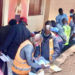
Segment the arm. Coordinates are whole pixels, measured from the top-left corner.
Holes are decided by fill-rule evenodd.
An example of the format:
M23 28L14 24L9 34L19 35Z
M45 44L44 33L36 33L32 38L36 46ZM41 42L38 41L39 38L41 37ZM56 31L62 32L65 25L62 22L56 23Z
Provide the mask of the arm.
M3 51L8 48L8 47L12 41L15 35L15 29L13 27L10 31L10 33L5 41L5 42L1 48L0 47L0 51Z
M32 67L32 68L36 68L34 69L40 68L40 65L37 64L32 61L33 56L32 58L33 48L33 46L31 45L27 45L25 49L26 58L28 65Z
M59 23L59 20L57 15L56 20L56 22Z
M55 37L54 39L53 37L53 41L54 49L54 53L52 57L53 61L54 60L59 56L60 52L60 50L58 42Z

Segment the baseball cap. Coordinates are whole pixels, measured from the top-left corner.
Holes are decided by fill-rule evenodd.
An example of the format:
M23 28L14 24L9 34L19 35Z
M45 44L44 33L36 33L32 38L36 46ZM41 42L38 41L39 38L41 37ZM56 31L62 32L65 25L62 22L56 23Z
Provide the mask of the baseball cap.
M58 33L59 31L60 30L56 27L52 27L54 28L51 28L51 31Z
M23 21L27 24L25 25L28 25L27 20L27 18L25 17L21 17L19 21L19 22Z

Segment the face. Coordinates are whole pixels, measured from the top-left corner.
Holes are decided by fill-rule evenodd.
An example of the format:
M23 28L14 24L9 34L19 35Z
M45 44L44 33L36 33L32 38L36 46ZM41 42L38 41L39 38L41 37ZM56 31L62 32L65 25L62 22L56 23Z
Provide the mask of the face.
M59 11L59 14L62 15L63 15L63 10Z
M21 2L21 0L16 1L18 2L19 5Z
M45 34L48 35L51 33L51 30L48 30L45 25Z

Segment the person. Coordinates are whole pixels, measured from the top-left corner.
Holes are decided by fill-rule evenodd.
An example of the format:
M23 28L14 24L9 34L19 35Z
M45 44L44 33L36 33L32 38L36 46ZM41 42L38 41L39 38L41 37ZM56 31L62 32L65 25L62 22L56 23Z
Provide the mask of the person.
M69 22L73 19L74 9L71 9L70 11L70 15L68 19L68 23L71 23Z
M65 18L62 20L64 32L67 37L67 43L66 41L65 45L63 49L63 52L68 49L69 42L71 30L71 28L68 24L68 22Z
M30 31L26 28L27 24L27 19L25 17L21 17L18 25L13 26L11 30L10 29L10 33L7 38L5 42L1 48L0 47L0 51L2 51L3 52L6 48L7 52L7 55L10 60L11 61L7 62L8 71L8 75L12 75L11 66L13 64L13 60L15 57L15 55L20 44L24 41L30 38L31 36L31 35Z
M17 0L17 3L15 9L15 18L17 22L19 21L21 13L21 8L22 10L21 6L22 8L21 1L22 0Z
M8 35L10 30L11 30L12 26L16 25L17 23L15 19L11 19L8 24L8 25L0 27L0 46L2 46L4 44L5 40Z
M64 43L67 41L67 36L65 35L63 27L58 23L57 23L53 20L50 22L52 23L52 27L55 27L59 29L58 35L63 39Z
M58 35L59 29L55 27L54 27L50 29L52 30L51 31L54 33L59 45L60 49L60 55L62 52L62 50L64 46L64 42L62 38Z
M72 19L70 23L71 31L71 36L72 34L73 29L75 26L75 14L73 14L73 21Z
M68 17L64 12L63 14L63 9L61 8L59 8L59 14L60 15L56 16L56 22L58 22L62 27L63 23L62 25L62 19L65 18L66 18L68 22Z
M70 37L69 48L75 44L75 27L74 27L72 36Z
M34 52L38 43L38 46L43 40L43 38L41 34L37 34L31 39L33 40L27 40L22 43L21 44L18 49L12 66L13 75L28 75L31 70L31 68L37 69L38 68L43 68L44 69L45 68L44 65L40 65L35 63L32 61L33 59Z
M7 37L8 36L11 29L15 24L16 26L16 22L17 23L15 19L11 19L8 24L8 25L0 27L0 47L3 45ZM2 70L3 65L5 64L5 65L7 64L5 63L0 59L0 69ZM7 75L7 66L6 66L4 72L4 75ZM5 51L4 52L5 54Z
M57 39L54 37L52 37L51 33L51 29L50 25L45 25L44 29L45 30L41 32L43 33L41 33L43 37L43 43L42 41L40 48L41 46L41 51L38 45L38 49L36 51L35 49L35 54L36 56L34 57L38 58L40 55L41 53L41 56L45 58L47 60L51 62L49 63L53 63L54 60L59 56L60 52L60 50Z

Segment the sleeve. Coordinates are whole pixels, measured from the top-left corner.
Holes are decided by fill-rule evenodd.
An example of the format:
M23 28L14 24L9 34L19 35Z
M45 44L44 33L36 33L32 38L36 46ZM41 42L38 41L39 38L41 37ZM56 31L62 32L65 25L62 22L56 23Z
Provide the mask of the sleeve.
M67 14L65 14L66 18L67 22L68 21L68 17Z
M40 65L37 64L32 61L32 54L34 50L33 51L33 46L32 45L28 45L25 49L26 58L28 65L32 67L32 68L36 68L34 69L40 68Z
M40 54L40 46L36 46L36 51L35 49L34 57L36 57L37 58Z
M52 55L52 59L55 60L60 54L60 50L59 45L56 38L53 38L53 42L54 48L54 54Z
M58 23L59 22L58 15L56 18L56 22Z
M14 28L13 27L10 31L10 32L6 40L5 41L5 42L1 48L0 46L0 50L3 51L8 48L8 47L12 41L15 36L15 32L16 33Z

